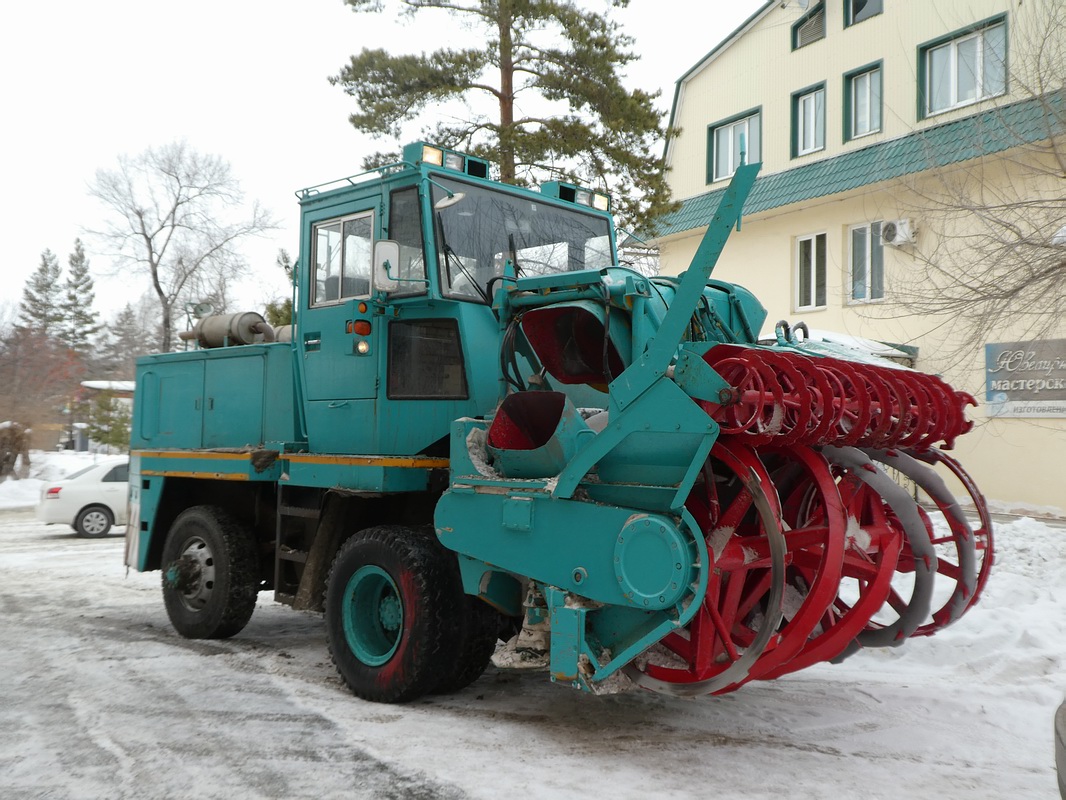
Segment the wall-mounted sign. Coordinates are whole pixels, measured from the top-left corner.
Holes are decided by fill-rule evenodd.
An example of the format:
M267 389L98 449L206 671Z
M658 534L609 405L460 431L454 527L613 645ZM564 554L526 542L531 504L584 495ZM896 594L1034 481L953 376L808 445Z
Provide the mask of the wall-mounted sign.
M986 390L987 412L989 416L1010 417L1066 417L1066 339L986 344Z

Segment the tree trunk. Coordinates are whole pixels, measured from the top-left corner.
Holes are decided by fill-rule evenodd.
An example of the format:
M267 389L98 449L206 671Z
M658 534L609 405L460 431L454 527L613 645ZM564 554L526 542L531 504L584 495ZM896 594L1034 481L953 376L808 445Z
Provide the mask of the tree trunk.
M503 183L514 183L516 170L514 142L512 136L514 124L514 74L512 26L513 19L510 0L500 0L498 21L500 42L500 127L499 131L500 165L500 178Z
M171 309L168 299L160 294L159 299L162 316L161 325L162 325L161 346L161 352L170 352L171 348L172 336Z

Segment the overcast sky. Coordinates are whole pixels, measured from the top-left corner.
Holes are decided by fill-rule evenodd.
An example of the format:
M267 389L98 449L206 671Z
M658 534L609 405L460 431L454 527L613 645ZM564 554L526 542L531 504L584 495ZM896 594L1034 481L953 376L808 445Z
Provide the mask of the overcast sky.
M245 248L254 273L237 291L241 310L260 310L264 302L287 291L273 260L279 247L298 253L296 190L358 172L363 155L390 145L360 137L347 121L353 101L326 80L363 47L382 47L394 52L414 52L457 44L462 29L442 26L440 12L425 13L411 22L385 15L355 14L340 0L182 0L176 3L146 3L142 0L37 0L5 3L0 8L0 131L0 246L4 265L0 285L0 319L10 318L44 248L52 249L64 267L76 236L83 236L97 287L96 309L107 319L147 288L146 278L109 278L109 263L85 231L100 227L104 211L86 192L98 168L114 168L119 154L133 154L182 138L200 152L217 154L229 161L246 194L271 210L282 227ZM614 14L635 41L641 59L628 69L631 86L662 91L661 105L668 110L675 80L761 5L761 0L631 0L629 9ZM602 0L587 0L589 8L604 8Z

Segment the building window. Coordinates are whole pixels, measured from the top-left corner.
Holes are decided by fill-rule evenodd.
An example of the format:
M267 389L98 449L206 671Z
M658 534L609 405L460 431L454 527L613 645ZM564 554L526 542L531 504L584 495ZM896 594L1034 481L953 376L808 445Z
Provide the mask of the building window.
M881 236L882 224L879 220L871 223L850 227L850 242L851 302L867 302L884 299L884 249Z
M819 4L798 20L792 27L792 49L795 50L825 38L825 20L824 5Z
M826 233L797 238L796 311L824 307L826 303Z
M793 95L792 107L793 113L793 156L802 155L825 149L825 89L823 85L806 89Z
M945 40L939 40L919 48L919 69L924 100L921 115L927 116L974 103L1004 93L1006 89L1006 24L1000 20L990 24L983 24Z
M883 9L883 0L845 0L845 26L849 26L882 13Z
M880 131L882 118L882 70L879 64L873 67L864 67L845 76L845 108L844 113L846 141Z
M743 163L754 163L761 160L761 130L760 113L756 111L711 126L708 130L708 183L731 177L741 163L743 153Z

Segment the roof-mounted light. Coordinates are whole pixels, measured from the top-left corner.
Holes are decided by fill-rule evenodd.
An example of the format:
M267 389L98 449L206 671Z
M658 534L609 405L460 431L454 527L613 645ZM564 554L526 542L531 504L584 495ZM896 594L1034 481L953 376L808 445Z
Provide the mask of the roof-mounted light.
M541 193L550 196L569 202L606 212L610 211L610 199L607 194L571 184L555 181L544 183L540 188Z
M489 162L479 158L422 142L418 142L404 146L403 155L403 161L413 164L421 163L444 168L448 170L466 174L473 177L485 179L489 178Z
M421 160L423 163L427 163L439 166L444 166L444 150L427 145L422 145Z

